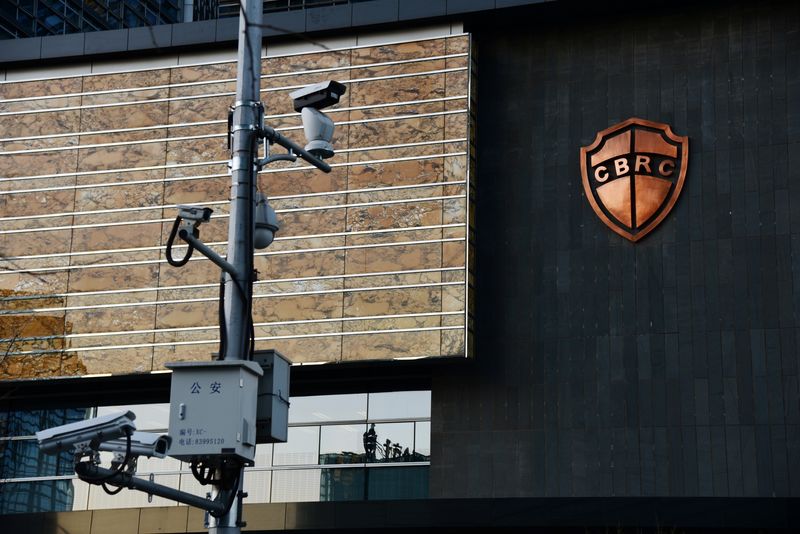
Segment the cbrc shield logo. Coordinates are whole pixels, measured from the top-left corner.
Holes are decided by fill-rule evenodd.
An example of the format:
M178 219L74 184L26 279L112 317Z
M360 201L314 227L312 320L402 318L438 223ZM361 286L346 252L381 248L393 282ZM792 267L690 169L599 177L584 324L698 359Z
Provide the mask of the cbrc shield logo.
M688 157L688 137L675 135L666 124L635 118L631 118L598 133L594 142L590 146L581 148L581 168L584 190L591 205L598 217L615 232L635 243L655 228L670 212L677 200L685 181Z

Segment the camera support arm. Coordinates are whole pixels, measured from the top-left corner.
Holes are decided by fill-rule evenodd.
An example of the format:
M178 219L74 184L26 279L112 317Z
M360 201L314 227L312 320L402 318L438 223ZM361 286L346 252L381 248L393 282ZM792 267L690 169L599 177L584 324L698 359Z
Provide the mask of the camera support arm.
M105 483L120 487L124 487L137 490L199 508L218 515L226 512L227 508L224 503L207 499L182 491L139 478L127 473L121 473L95 465L90 462L80 462L75 465L75 472L82 481L93 484L101 484L97 481L103 479Z
M191 233L185 229L181 229L178 235L182 239L204 255L216 265L236 279L238 275L237 271L233 265L232 265Z
M282 146L288 150L293 154L300 157L306 161L324 172L329 173L331 169L330 165L321 160L278 132L273 128L269 126L264 126L258 134L266 139L271 143L276 143ZM258 162L262 164L267 162Z

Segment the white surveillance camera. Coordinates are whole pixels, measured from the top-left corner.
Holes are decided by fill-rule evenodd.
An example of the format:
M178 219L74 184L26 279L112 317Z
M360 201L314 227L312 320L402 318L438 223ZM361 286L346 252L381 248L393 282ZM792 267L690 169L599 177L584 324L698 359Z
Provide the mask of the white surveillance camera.
M91 450L96 450L100 443L119 438L135 431L135 414L127 411L107 415L47 429L36 433L40 449L44 453L53 454L63 451L73 451L77 453L85 453Z
M268 247L274 241L275 233L279 230L280 226L275 210L269 204L266 196L260 192L256 192L254 247L257 249L263 249Z
M171 444L171 439L168 435L164 434L144 432L133 432L130 438L131 443L130 456L140 456L164 458L168 449ZM127 450L127 445L128 441L127 437L123 436L118 438L102 442L98 445L97 450L102 451L112 452L123 457Z
M332 157L334 153L333 145L331 143L335 127L333 121L323 113L317 109L310 107L306 107L302 109L301 114L305 135L308 142L304 149L320 159L326 159Z
M199 222L208 222L213 211L211 208L186 205L178 205L179 215L182 219Z
M293 100L294 109L298 112L305 108L323 109L339 102L340 97L346 93L346 86L336 81L331 80L307 86L290 93L290 96Z

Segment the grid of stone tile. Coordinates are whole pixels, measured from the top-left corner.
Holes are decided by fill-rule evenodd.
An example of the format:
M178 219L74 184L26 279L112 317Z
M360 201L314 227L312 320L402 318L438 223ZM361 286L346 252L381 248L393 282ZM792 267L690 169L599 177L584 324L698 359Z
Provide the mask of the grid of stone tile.
M216 216L200 229L202 239L224 253L229 185L224 121L234 92L235 63L221 63L0 85L0 334L1 378L152 371L173 360L207 359L217 347L217 268L199 255L181 269L164 262L164 247L178 203L210 205ZM299 116L292 111L288 93L297 86L329 78L344 80L349 89L339 106L329 112L336 122L334 170L328 175L296 165L274 166L259 175L259 187L272 198L284 226L277 241L255 258L260 277L253 306L258 348L276 348L296 362L464 355L465 266L469 36L455 37L263 59L262 94L270 124L301 140Z

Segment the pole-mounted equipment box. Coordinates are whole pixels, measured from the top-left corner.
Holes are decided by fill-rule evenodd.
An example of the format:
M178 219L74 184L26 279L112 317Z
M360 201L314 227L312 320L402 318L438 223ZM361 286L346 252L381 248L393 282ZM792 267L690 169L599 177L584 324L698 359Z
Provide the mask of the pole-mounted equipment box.
M168 453L171 457L187 462L196 459L225 456L235 457L246 463L252 463L255 455L256 435L256 409L258 394L259 380L263 373L261 366L255 362L239 360L224 361L188 362L169 363L165 366L173 371L171 383L169 433L173 440Z
M261 367L264 374L259 383L257 417L256 430L257 434L256 443L264 443L287 442L290 375L290 361L274 349L254 352L253 358Z

